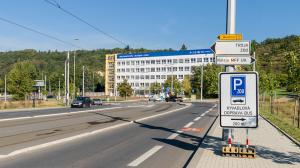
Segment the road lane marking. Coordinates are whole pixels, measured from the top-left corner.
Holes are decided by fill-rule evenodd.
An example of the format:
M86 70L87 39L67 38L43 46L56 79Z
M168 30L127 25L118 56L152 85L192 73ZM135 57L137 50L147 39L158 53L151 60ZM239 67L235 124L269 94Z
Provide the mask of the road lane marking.
M200 117L195 118L193 121L197 121L202 118Z
M185 128L189 127L194 124L194 122L190 122L183 127Z
M154 154L160 150L163 146L154 146L154 147L139 157L135 160L128 164L127 166L131 167L135 167L137 166L143 162Z
M181 130L177 131L176 132L178 133L174 133L170 135L167 139L170 139L168 140L176 138L179 134L183 132L184 131L179 131Z
M61 144L72 141L78 139L94 135L107 131L113 129L125 126L132 124L134 124L135 121L130 121L130 122L123 123L115 125L100 129L92 131L93 132L88 132L73 136L49 142L42 144L40 144L33 146L20 149L18 149L8 154L4 155L0 155L0 159L2 159L15 156L21 154L41 149L55 145ZM193 104L187 104L187 105L181 108L166 112L161 114L155 115L148 117L142 118L136 121L141 121L160 116L175 112L182 110L191 106Z
M206 112L200 115L202 118L206 113Z

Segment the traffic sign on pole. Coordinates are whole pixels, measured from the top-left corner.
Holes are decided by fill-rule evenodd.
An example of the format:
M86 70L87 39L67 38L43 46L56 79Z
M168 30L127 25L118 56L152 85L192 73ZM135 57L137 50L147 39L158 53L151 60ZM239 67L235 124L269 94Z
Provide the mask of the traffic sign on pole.
M220 34L218 37L219 40L243 40L242 34Z
M250 41L243 40L245 41L216 41L216 42L211 48L215 53L215 55L250 55Z
M220 107L220 123L221 127L236 128L256 128L258 125L258 88L257 90L258 84L258 74L255 72L224 72L219 74Z
M217 56L216 57L216 62L214 62L218 65L249 65L255 62L255 59L249 55L245 56L242 55L238 56L227 56L219 55Z

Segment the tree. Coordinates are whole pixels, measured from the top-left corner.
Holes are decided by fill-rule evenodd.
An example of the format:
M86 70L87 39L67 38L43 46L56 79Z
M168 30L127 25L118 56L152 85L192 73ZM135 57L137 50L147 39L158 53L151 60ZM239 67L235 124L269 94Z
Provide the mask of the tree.
M14 64L12 68L8 74L8 91L12 94L13 94L14 99L21 100L19 99L24 99L27 94L33 91L34 80L36 79L37 75L36 67L30 62L28 61L24 61L22 62L18 62Z
M180 51L181 50L187 50L187 48L185 44L182 44Z
M161 85L160 84L156 82L156 83L151 84L150 87L150 92L153 94L159 94L161 91Z
M125 98L126 101L127 97L131 96L133 92L133 90L129 84L128 84L127 80L124 80L117 88L118 91L120 96L122 97L126 97Z
M173 91L171 90L172 88L172 77L168 77L166 81L164 83L164 88L170 88L171 94L173 94L177 95L177 94L181 93L181 85L179 81L174 77L173 78Z
M186 75L184 78L183 82L182 80L182 85L184 92L185 96L188 96L188 98L191 94L192 89L191 85L190 76Z

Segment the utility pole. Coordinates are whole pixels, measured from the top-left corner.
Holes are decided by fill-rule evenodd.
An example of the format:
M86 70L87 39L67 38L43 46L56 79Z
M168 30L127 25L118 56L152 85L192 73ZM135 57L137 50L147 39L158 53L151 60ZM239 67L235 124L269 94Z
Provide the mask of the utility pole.
M76 63L76 59L75 61L76 55L76 50L74 50L74 66L73 79L74 95L74 100L76 96L76 74L75 76L76 72L76 65L75 67Z
M236 20L236 0L227 0L227 15L226 30L226 34L235 34ZM232 135L233 129L228 129L228 143L229 147L231 147ZM235 71L235 67L233 66L225 66L225 71L228 72L233 72ZM225 131L223 128L223 132Z
M61 98L61 90L60 81L60 77L59 80L59 85L58 96L58 100L62 99Z
M7 83L6 74L5 76L5 83L4 96L4 100L6 103L7 99Z
M69 52L68 50L67 57L67 79L66 77L67 81L67 91L66 95L67 99L66 104L68 107L69 103L70 90L69 81L70 81L69 78L70 73L68 72L70 72L69 63Z
M65 105L67 101L66 97L67 87L67 60L65 60L65 66L64 79L64 86L65 84L64 91L65 91L64 94L64 99L65 103L64 101Z
M201 99L199 100L203 101L203 67L204 65L202 61L201 72L201 98L200 96Z
M85 76L84 78L85 73L84 75L85 67L83 65L83 70L82 74L83 72L82 83L82 96L84 96L84 87L85 89L84 82L85 84L84 80Z

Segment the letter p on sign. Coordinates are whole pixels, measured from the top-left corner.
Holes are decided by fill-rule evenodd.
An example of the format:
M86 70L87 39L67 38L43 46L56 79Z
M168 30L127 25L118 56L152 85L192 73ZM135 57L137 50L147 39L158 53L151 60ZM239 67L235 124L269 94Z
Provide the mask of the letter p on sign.
M230 86L231 92L231 96L234 97L245 97L246 95L245 91L246 89L246 76L233 76L230 78L231 88Z

